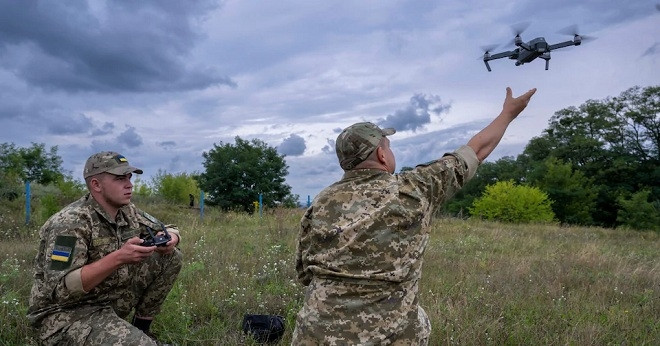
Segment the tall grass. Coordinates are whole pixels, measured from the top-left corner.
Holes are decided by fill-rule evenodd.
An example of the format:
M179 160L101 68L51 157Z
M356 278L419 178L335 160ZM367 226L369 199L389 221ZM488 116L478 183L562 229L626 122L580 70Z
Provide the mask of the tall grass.
M425 255L424 273L420 287L421 302L433 322L432 344L572 344L587 345L616 344L654 345L660 337L660 243L658 233L613 230L597 228L565 228L543 225L514 225L482 222L438 219L433 224L431 242ZM225 345L254 344L241 332L241 321L245 313L279 314L287 319L287 331L281 344L289 344L297 312L301 305L304 288L296 282L294 266L295 240L302 211L278 209L265 212L263 216L221 212L207 208L201 221L197 210L164 204L147 204L140 207L167 223L175 223L182 231L181 247L185 263L178 279L153 327L162 340L181 345ZM19 230L24 236L4 239L0 246L0 345L20 345L34 343L25 315L31 282L32 262L36 249L36 225ZM0 227L19 224L4 214L0 219Z

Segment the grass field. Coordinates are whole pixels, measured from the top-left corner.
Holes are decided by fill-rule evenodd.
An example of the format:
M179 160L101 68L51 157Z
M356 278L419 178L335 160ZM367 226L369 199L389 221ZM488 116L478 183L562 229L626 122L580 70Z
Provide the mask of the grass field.
M657 345L660 338L660 241L658 233L589 228L564 228L546 225L514 225L469 221L437 219L433 225L430 245L427 249L420 291L422 304L433 322L432 345L501 344L606 345ZM296 314L301 305L304 288L296 282L294 266L295 240L302 210L276 210L265 212L263 216L221 212L206 209L203 222L194 210L165 205L140 206L164 222L177 224L181 230L185 263L177 281L153 327L162 340L181 345L227 345L254 344L243 336L240 326L244 313L280 314L287 319L287 332L281 344L289 344ZM0 217L3 236L0 249L0 345L34 344L25 316L32 279L32 263L36 250L38 224L24 229L5 215Z

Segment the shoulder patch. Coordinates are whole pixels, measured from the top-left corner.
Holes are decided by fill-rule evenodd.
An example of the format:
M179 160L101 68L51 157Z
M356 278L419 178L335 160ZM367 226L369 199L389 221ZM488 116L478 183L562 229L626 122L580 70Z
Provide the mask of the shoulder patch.
M50 269L55 270L63 270L69 268L71 264L73 257L77 238L75 236L61 235L57 236L51 256L51 262Z
M143 217L144 217L148 220L152 222L157 224L160 223L156 218L147 213L143 211L141 213Z

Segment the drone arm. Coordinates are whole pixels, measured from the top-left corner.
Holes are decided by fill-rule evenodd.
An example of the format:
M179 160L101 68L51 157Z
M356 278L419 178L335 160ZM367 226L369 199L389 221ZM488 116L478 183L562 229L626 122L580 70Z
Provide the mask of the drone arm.
M484 56L483 60L485 64L488 71L491 72L491 69L488 63L488 61L502 58L507 57L511 57L509 56L515 55L516 51L509 51L505 52L499 53L493 55L489 55L488 51Z
M513 51L509 51L505 52L499 53L493 55L488 58L488 60L491 60L503 58L512 56L517 52Z
M566 41L564 42L563 42L551 45L548 46L548 49L551 50L562 48L575 45L577 44L573 41Z

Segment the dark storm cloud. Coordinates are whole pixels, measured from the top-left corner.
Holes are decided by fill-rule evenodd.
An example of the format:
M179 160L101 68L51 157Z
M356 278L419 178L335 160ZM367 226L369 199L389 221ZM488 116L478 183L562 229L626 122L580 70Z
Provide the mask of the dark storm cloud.
M159 146L165 149L169 149L174 147L176 146L176 142L174 141L166 141L158 143Z
M7 54L21 55L25 58L6 67L30 84L48 89L59 89L69 91L89 91L108 92L193 90L221 84L236 86L235 82L207 66L198 66L188 63L188 58L195 42L201 38L195 30L195 26L209 10L217 6L211 1L182 2L178 1L114 1L102 2L104 9L95 12L85 1L2 1L0 5L0 58Z
M172 157L169 163L167 171L172 172L177 172L181 170L184 166L180 156L178 155L174 155L176 156Z
M4 98L0 96L0 119L11 119L19 117L23 112L23 108L17 104L13 102L8 103L4 102Z
M651 56L659 53L660 51L660 43L657 42L654 44L645 51L642 55L643 56Z
M328 139L327 141L327 145L326 145L321 149L323 153L329 154L337 152L336 151L336 141L334 140Z
M134 127L130 126L126 126L128 128L117 137L118 142L122 144L128 148L137 147L143 144L142 138L136 131Z
M93 127L93 123L91 119L83 114L77 114L70 116L56 116L45 121L49 122L48 128L48 132L55 135L67 135L88 133Z
M99 128L97 128L92 132L92 136L101 136L106 135L110 133L114 130L115 125L114 124L110 122L105 122L104 125Z
M545 21L557 23L557 30L572 24L583 25L586 27L580 29L592 29L597 30L623 22L629 21L649 15L651 7L649 4L643 1L630 1L612 6L611 0L586 0L577 2L573 0L557 0L555 1L536 1L522 2L516 6L516 11L513 13L517 21L525 21L532 20L532 25L528 30L531 32L535 30L534 26L534 22L545 22ZM571 20L571 18L581 18L580 23L573 22L569 23L564 20ZM589 34L586 32L580 32L583 34Z
M379 126L384 127L392 127L399 131L413 130L413 132L431 122L431 115L438 115L449 110L450 104L442 104L439 96L432 95L428 96L421 94L415 94L410 100L409 104L405 108L397 110L392 114L379 121Z
M483 121L475 121L450 128L431 132L398 140L392 138L391 146L396 158L398 168L406 166L413 167L419 164L440 158L444 153L453 151L466 144L473 135L483 128L487 123Z
M284 140L277 148L278 152L284 155L291 156L298 156L303 154L306 148L305 139L295 134L291 134L288 138L284 139Z

